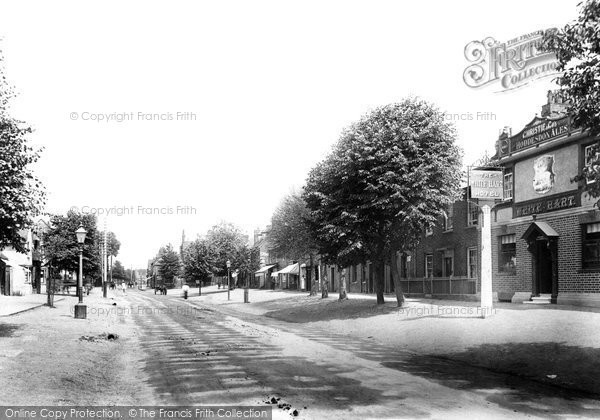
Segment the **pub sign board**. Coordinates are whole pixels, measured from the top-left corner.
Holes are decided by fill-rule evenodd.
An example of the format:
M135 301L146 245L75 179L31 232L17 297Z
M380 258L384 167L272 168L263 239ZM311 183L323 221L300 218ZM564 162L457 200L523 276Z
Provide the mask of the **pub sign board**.
M469 185L471 193L471 198L494 200L499 200L503 198L503 171L498 169L484 170L475 169L470 171L469 176Z
M578 190L557 194L540 199L530 200L513 205L513 217L516 218L526 216L530 216L535 214L539 214L568 209L581 206L581 195Z
M556 119L536 117L519 133L511 137L500 141L500 148L499 152L500 156L504 156L532 148L563 136L571 134L572 130L572 123L569 115Z

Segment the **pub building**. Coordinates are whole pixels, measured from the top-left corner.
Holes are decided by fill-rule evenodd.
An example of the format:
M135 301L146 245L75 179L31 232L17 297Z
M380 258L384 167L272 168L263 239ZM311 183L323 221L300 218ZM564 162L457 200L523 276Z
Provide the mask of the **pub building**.
M509 128L504 129L496 143L495 163L503 169L503 199L494 206L492 212L492 235L493 289L502 301L551 303L600 306L600 212L594 205L596 200L584 192L584 181L578 183L571 181L589 161L593 145L597 140L584 131L573 126L567 111L567 105L558 93L548 92L548 102L542 108L541 116L537 116L518 133L512 136Z

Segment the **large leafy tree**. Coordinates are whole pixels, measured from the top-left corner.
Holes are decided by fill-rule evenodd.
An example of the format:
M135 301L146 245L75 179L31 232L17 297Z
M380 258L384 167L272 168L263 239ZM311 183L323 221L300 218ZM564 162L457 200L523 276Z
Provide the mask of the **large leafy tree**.
M377 108L346 129L330 154L309 173L304 195L308 207L312 214L315 232L320 252L325 259L342 266L371 261L375 269L378 304L384 303L383 291L385 263L390 264L397 295L398 305L402 305L404 298L400 287L396 256L398 251L412 250L425 229L432 227L447 205L458 196L461 177L461 153L455 142L455 130L436 107L418 98L409 98L400 102Z
M260 268L260 250L257 246L251 247L244 243L238 250L236 260L236 268L240 276L237 278L245 283L243 283L247 288L250 283L250 276Z
M246 241L240 229L231 223L223 222L212 227L207 233L207 242L211 250L213 256L212 261L212 271L215 275L222 276L227 274L227 266L226 261L230 261L232 270L238 269L244 261L245 256L243 250L246 245Z
M543 42L543 48L555 52L559 62L558 70L562 71L561 75L557 78L557 82L561 89L561 93L570 106L570 110L575 124L585 130L589 130L591 135L600 134L600 0L589 0L580 4L580 12L576 21L568 24L562 29L546 33ZM600 144L595 144L595 152L591 157L591 161L573 181L600 181ZM583 182L584 186L593 198L600 198L600 182Z
M117 238L115 233L111 231L109 231L106 236L107 248L107 256L111 256L115 257L118 255L120 248L121 244L119 240Z
M0 52L0 249L10 245L20 252L26 252L24 238L18 233L22 230L32 226L32 216L41 212L45 201L45 193L41 182L33 173L32 166L39 158L41 151L30 146L29 135L33 130L23 122L13 118L9 114L9 102L14 96L13 90L6 81L3 65L4 59Z
M80 214L69 210L66 216L58 215L53 215L50 219L49 228L44 234L43 240L45 249L45 256L51 268L59 270L65 270L78 273L79 263L79 254L80 246L77 241L75 232L81 224L87 230L87 234L83 247L83 272L85 276L97 277L99 272L100 258L97 241L98 236L96 233L96 219L95 215L89 214Z
M300 192L293 192L284 197L272 216L271 228L268 234L268 239L271 250L279 254L285 255L294 260L299 260L307 258L309 262L308 276L307 281L311 281L312 268L314 259L318 252L318 248L311 225L311 214ZM316 288L314 284L311 288L311 294L316 294Z
M128 280L124 267L120 261L116 260L113 267L113 279L120 281L123 281Z
M211 250L207 241L202 239L197 239L183 249L182 262L182 266L183 276L186 282L195 283L196 281L203 282L210 278L213 261L213 256Z
M159 252L160 264L159 269L159 273L163 280L167 283L172 283L174 279L180 272L180 260L178 254L174 250L171 244L169 244L166 246L161 248Z
M206 237L207 245L210 249L211 257L211 271L214 275L221 276L227 275L227 261L231 261L231 271L238 271L238 280L242 280L248 284L248 276L253 272L257 270L260 264L259 251L256 247L250 248L247 243L247 238L238 227L231 223L223 222L212 227L207 233Z

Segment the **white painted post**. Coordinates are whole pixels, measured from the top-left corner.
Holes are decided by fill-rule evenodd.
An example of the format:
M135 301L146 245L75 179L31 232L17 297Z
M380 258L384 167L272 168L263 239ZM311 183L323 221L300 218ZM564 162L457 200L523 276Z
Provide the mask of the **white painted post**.
M483 220L481 231L481 289L480 293L481 299L481 317L484 318L491 316L493 312L492 283L492 264L491 241L491 209L489 205L482 206Z

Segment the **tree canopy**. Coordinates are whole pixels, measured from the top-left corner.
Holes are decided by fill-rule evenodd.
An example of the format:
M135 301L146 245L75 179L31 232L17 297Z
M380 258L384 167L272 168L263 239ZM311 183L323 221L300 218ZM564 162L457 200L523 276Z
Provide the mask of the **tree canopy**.
M298 260L317 253L317 245L310 225L311 221L311 214L306 205L300 192L293 192L284 197L272 216L271 230L268 233L268 239L270 246L270 250L278 254L285 255L291 259Z
M211 250L207 241L202 239L197 239L183 249L182 263L183 267L183 275L187 282L193 283L196 281L205 281L210 278L212 267L212 262L213 258Z
M163 280L167 283L172 283L174 279L180 272L180 260L178 255L173 249L172 245L168 244L167 246L161 248L159 252L160 264L159 269L159 273Z
M29 136L33 130L23 122L12 118L9 113L9 100L14 97L13 89L6 82L3 65L4 59L0 52L0 249L10 245L20 252L25 252L25 241L20 231L32 226L32 217L40 213L45 203L45 194L42 182L33 174L32 165L39 159L41 150L35 149L30 145Z
M386 261L394 263L396 251L413 249L425 228L431 228L447 206L458 196L461 178L461 153L455 142L456 135L453 126L444 119L443 113L429 103L417 98L409 98L400 102L377 108L343 131L340 139L326 158L310 171L303 197L311 214L320 253L328 261L345 266L369 260L375 264L378 302L383 303L383 266Z
M86 238L83 247L83 270L84 276L90 276L97 277L99 272L100 260L99 245L97 241L98 236L96 232L96 219L95 215L89 214L80 214L73 211L69 211L66 216L58 215L53 215L50 219L49 228L44 234L43 240L45 248L45 256L50 266L56 269L78 272L79 262L79 254L80 246L77 241L75 232L81 224L87 232Z
M599 30L600 24L600 0L589 0L580 4L579 16L575 21L558 30L546 32L543 42L543 48L555 52L559 62L558 70L563 72L557 79L557 83L565 100L569 103L570 112L573 118L574 124L594 135L600 134L600 38ZM596 144L588 163L573 181L600 181L600 144ZM600 197L600 182L583 182L584 188L595 198Z
M247 256L247 249L246 240L240 229L232 223L223 222L212 227L207 233L206 241L211 250L212 262L211 260L213 274L220 276L227 275L227 266L226 261L231 261L231 270L239 269L245 264L245 260Z
M116 260L114 263L112 270L112 275L113 279L119 280L122 281L128 280L124 267L120 261Z

